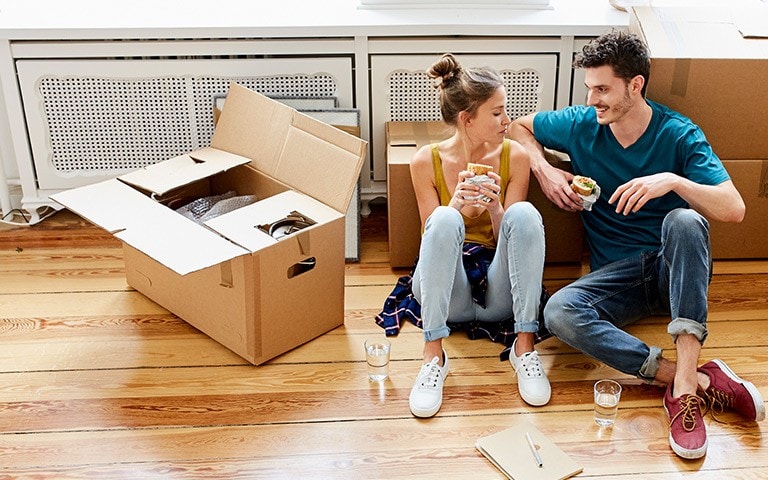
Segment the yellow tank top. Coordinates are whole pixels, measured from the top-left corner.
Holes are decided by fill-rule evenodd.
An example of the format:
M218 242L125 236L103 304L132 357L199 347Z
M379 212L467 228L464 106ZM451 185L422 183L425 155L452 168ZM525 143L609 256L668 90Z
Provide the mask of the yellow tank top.
M490 247L495 248L496 244L489 212L485 209L482 214L473 218L468 217L462 214L465 225L465 241L477 243ZM440 203L443 206L447 206L452 196L448 189L443 173L442 164L437 144L432 144L432 159L435 178L435 182L438 188ZM509 180L509 155L511 140L505 139L503 143L500 159L500 164L501 190L499 196L499 201L503 204L507 185Z

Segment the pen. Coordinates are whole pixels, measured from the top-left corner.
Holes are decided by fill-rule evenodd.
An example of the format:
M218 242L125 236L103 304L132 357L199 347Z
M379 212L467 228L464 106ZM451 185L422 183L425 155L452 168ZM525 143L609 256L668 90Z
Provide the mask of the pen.
M541 458L531 437L527 431L525 435L530 448L539 467L543 467L543 463Z

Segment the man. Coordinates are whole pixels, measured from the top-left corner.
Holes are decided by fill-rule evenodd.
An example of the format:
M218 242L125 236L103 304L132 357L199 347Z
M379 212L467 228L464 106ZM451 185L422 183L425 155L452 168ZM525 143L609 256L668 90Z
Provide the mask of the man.
M625 373L667 385L663 403L670 418L670 446L682 458L700 458L706 454L707 442L703 414L708 406L717 412L728 407L753 421L765 418L764 402L754 385L736 376L721 359L698 365L701 346L707 336L707 294L712 268L707 218L729 222L740 222L746 213L743 200L700 129L685 117L645 98L650 66L647 49L637 36L615 30L592 41L575 58L574 67L584 69L589 104L529 115L514 121L509 133L530 151L532 170L548 198L564 210L580 211L590 252L591 272L553 295L544 311L546 327L562 341ZM623 331L622 327L643 317L669 314L668 332L676 343L677 363L663 358L662 351ZM543 157L543 146L570 154L574 173L594 178L602 192L590 211L583 210L582 198L568 186L574 175L550 166Z

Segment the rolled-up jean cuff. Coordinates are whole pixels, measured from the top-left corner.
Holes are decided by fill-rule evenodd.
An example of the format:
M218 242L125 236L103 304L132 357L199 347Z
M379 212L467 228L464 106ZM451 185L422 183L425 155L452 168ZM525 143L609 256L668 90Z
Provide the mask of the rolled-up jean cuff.
M690 334L695 336L701 344L703 344L708 334L706 326L696 321L684 318L676 318L669 323L667 331L672 337L674 342L676 342L678 336L682 334Z
M514 327L515 333L535 333L538 331L539 327L538 321L534 321L530 322L515 322Z
M423 333L424 340L427 342L437 340L448 337L450 333L449 327L445 326L432 330L424 330Z
M648 383L652 383L656 376L659 366L659 362L662 356L662 350L658 347L651 345L649 355L641 367L637 375L637 377Z

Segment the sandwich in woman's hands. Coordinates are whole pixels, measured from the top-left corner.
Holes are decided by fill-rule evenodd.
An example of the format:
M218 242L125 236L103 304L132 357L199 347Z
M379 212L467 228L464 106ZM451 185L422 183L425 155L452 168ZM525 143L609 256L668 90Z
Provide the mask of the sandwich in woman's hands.
M582 203L585 210L590 211L592 206L599 197L600 195L600 188L592 178L579 175L573 177L571 184L571 189L582 197Z
M486 173L493 171L493 167L489 165L474 163L468 163L466 170L474 173L474 176L465 180L468 183L475 185L480 185L484 183L496 183ZM485 203L490 203L491 199L483 194L479 199ZM479 198L478 196L471 197L463 197L468 200Z
M487 173L493 170L493 167L488 165L476 163L468 163L466 170L472 172L476 175L487 175Z

